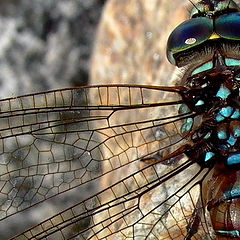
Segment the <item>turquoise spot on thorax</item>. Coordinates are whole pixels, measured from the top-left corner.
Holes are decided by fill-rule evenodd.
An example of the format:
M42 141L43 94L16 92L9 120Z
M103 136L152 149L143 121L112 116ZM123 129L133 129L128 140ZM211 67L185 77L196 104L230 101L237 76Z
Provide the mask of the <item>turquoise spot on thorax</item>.
M240 195L240 187L238 184L235 188L235 185L231 190L224 193L224 199L230 199L235 197L239 197Z
M227 117L231 116L231 115L233 112L233 108L228 106L229 107L225 107L220 110L220 114L225 117Z
M227 163L228 165L232 165L239 164L240 162L240 154L235 154L227 158Z
M182 125L181 132L184 133L190 131L192 127L193 123L193 119L191 118L187 118L186 122Z
M240 128L236 128L234 131L234 137L238 138L239 136L240 138Z
M225 58L225 64L228 66L240 66L240 60L237 59Z
M204 101L202 100L198 100L198 102L194 105L196 106L200 106L204 105Z
M215 154L216 153L211 152L207 152L205 156L205 162L209 161Z
M187 105L185 104L181 104L183 105L180 105L179 109L179 113L182 114L189 112L189 109Z
M217 230L216 233L226 236L233 237L233 238L240 237L240 234L238 230L228 231L221 230Z
M231 117L232 119L236 119L240 118L240 111L239 110L235 110Z
M219 131L218 134L217 134L219 139L224 140L222 139L227 139L227 133L224 131Z
M217 114L216 119L217 122L220 122L224 120L226 118L224 117L220 114Z
M222 85L218 91L216 95L218 97L222 99L227 99L227 98L230 94L231 93L229 89Z
M213 68L213 64L210 60L210 62L208 62L202 65L194 70L191 75L192 76L205 71L209 70Z
M234 146L237 140L238 139L234 138L231 134L229 138L227 141L227 143L228 143L232 146Z

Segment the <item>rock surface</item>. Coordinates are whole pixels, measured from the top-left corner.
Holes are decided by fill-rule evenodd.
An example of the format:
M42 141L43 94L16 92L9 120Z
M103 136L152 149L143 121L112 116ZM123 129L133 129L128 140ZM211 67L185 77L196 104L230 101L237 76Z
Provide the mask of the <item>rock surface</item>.
M21 94L46 90L87 84L88 78L89 59L92 49L96 26L98 22L104 2L103 0L51 0L47 1L37 0L12 0L8 1L2 0L0 3L0 60L0 97L16 96Z

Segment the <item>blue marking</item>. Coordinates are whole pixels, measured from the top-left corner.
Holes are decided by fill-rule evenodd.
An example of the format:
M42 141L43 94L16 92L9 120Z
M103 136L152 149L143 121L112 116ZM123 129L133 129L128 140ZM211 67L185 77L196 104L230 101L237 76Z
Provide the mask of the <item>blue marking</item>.
M240 66L240 60L237 59L225 58L225 62L227 66Z
M189 109L187 105L183 104L181 105L180 105L179 109L179 113L182 114L189 112Z
M233 108L229 106L227 107L225 107L220 110L220 114L225 117L227 117L231 116L233 112Z
M193 119L191 118L187 118L187 123L191 123L192 124L193 123Z
M203 100L198 100L198 102L194 105L196 106L200 106L205 104Z
M226 132L221 130L221 131L218 132L218 138L222 140L225 139L227 139L227 133Z
M223 115L217 114L216 119L217 122L220 122L224 120L226 118L222 116Z
M229 148L227 148L229 147L224 144L222 144L218 146L219 148L220 149L224 151L228 151Z
M233 198L238 197L240 196L240 187L238 184L237 186L231 189L231 190L224 193L224 199L229 199Z
M238 139L234 138L231 134L229 138L227 141L231 146L234 146L237 140Z
M240 154L235 154L227 158L227 163L228 165L232 165L239 164L240 162Z
M211 152L207 152L205 156L205 162L209 161L215 154L216 153Z
M240 137L240 128L236 128L234 131L234 137L236 138Z
M227 98L231 93L229 89L222 85L221 86L216 95L218 97L224 100L224 99L228 99Z
M238 110L234 110L236 111L232 114L231 118L234 119L239 119L240 117L240 111Z
M186 122L182 125L181 132L184 133L190 131L192 127L193 123L193 119L191 118L187 118Z
M209 70L213 68L213 64L211 60L210 62L208 62L202 65L194 70L191 75L192 76L205 71Z
M235 238L236 237L240 237L240 234L238 230L228 231L221 230L217 230L216 233L227 236Z

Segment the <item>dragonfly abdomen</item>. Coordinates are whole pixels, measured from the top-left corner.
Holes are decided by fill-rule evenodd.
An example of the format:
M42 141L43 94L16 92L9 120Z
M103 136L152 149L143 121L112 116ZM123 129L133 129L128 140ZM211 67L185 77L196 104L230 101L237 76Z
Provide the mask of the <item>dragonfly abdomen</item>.
M233 169L228 170L220 165L216 165L210 178L206 180L203 188L207 189L207 191L203 193L203 198L208 198L204 200L207 201L207 208L210 214L212 225L218 240L227 239L239 239L240 235L240 224L239 220L240 212L240 186L239 177L240 171Z

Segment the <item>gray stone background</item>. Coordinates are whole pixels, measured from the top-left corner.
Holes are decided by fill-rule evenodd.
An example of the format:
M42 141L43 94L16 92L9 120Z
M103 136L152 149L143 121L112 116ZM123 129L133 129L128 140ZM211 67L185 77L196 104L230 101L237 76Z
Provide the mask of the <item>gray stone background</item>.
M86 84L88 80L88 74L89 58L93 45L96 29L105 0L0 0L0 98L12 96L28 93Z

